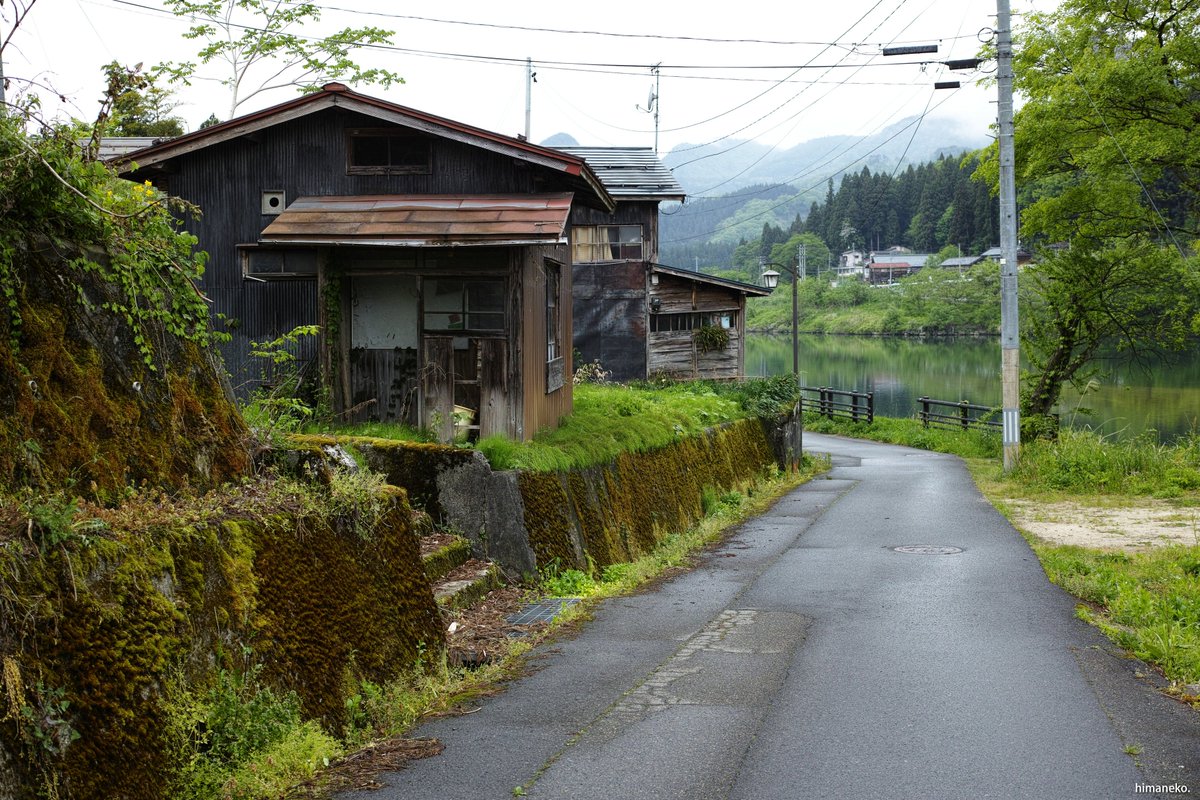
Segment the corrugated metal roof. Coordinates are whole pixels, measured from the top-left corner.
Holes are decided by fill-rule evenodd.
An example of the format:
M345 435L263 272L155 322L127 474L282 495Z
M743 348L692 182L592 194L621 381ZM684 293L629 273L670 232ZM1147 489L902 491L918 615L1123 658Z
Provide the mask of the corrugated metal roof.
M940 266L944 268L951 268L965 266L971 266L983 259L983 256L963 256L961 257L954 257L948 258L941 262Z
M723 278L691 270L658 264L651 264L651 272L669 275L698 283L706 284L732 290L746 295L763 296L771 295L772 290L758 285L736 280Z
M543 244L566 243L565 229L572 202L571 193L534 195L392 195L303 197L296 200L262 231L260 241L276 243L418 246L445 245Z
M98 157L102 160L108 160L117 158L167 140L167 138L159 137L102 137L99 144Z
M653 149L636 147L562 147L556 149L585 160L611 195L618 198L633 198L684 201L686 194L671 172L659 159Z

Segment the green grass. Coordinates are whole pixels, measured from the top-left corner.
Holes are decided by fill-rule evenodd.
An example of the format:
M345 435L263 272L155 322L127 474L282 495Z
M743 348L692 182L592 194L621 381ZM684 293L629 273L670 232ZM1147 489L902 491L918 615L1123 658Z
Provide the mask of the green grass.
M737 384L698 382L659 385L579 384L574 389L574 410L556 429L539 432L530 442L519 443L502 436L487 436L476 445L496 470L519 468L543 472L578 469L610 462L625 452L645 452L700 433L719 424L772 410L777 411L786 403L786 379L759 379Z
M1184 684L1200 682L1200 546L1163 548L1135 553L1097 551L1078 547L1053 545L1032 541L1032 546L1051 580L1089 604L1079 606L1079 615L1100 628L1117 643L1139 658L1160 668L1168 679Z

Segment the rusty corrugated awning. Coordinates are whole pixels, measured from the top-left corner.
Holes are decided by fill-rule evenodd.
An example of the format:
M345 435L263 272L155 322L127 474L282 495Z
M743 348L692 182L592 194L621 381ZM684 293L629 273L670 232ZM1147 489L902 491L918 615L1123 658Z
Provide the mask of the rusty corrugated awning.
M260 241L273 243L340 245L426 246L546 244L566 243L565 231L572 201L571 193L531 195L390 195L303 197L296 200L262 231Z

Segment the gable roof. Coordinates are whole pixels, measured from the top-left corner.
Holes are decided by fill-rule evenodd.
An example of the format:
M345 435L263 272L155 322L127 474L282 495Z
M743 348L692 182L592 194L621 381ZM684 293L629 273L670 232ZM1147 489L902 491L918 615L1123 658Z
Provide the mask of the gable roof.
M633 147L576 147L555 148L564 152L584 159L593 170L610 194L619 199L670 200L683 201L687 195L670 171L651 148Z
M349 245L420 246L435 245L566 244L565 230L573 198L570 193L540 195L398 195L303 197L296 200L263 230L259 240L265 243Z
M134 151L118 155L112 162L119 168L126 171L145 168L289 121L336 107L342 108L439 137L467 144L562 173L581 192L597 204L611 212L616 202L583 158L556 149L544 147L355 92L341 83L329 83L317 91L269 108L242 116Z

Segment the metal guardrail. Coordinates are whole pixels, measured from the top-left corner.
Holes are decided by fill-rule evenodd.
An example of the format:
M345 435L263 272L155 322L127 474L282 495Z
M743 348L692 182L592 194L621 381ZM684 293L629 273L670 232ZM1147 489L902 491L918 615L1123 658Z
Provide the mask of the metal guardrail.
M873 393L838 390L828 387L807 387L801 386L799 391L818 394L816 401L802 396L804 406L810 410L814 410L821 415L831 419L838 417L872 424L874 420L874 406Z
M1002 430L999 408L974 404L964 400L958 402L938 400L923 396L918 399L919 407L917 416L924 427L940 427L962 429ZM874 393L840 390L829 387L801 387L803 409L831 419L840 418L872 424L874 420Z
M1000 409L971 403L965 400L957 402L935 400L922 395L918 400L920 407L918 416L924 427L936 426L967 430L973 428L989 430L1001 430L1003 426L999 417Z

